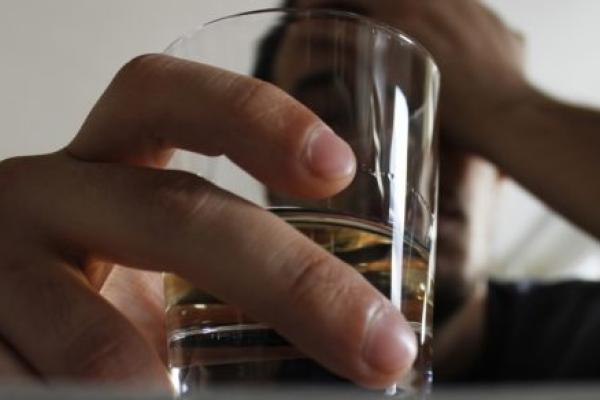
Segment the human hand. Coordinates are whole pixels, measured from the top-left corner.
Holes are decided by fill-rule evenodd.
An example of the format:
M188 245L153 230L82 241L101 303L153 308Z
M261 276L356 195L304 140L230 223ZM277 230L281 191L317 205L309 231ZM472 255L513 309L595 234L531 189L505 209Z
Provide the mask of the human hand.
M392 22L422 43L432 54L441 69L442 83L440 110L444 133L449 135L453 140L470 150L481 151L483 133L490 124L498 124L502 119L504 113L532 93L523 73L523 37L512 30L497 16L477 0L453 0L447 1L423 0L396 0L394 5L403 11L397 13L399 20Z
M116 298L115 293L146 293L143 281L115 276L124 266L153 271L169 270L229 303L240 305L254 318L268 323L304 352L340 375L370 387L383 387L397 380L412 364L416 351L415 336L405 320L389 301L354 271L272 214L223 191L191 173L162 170L175 147L212 155L224 154L273 189L304 197L326 197L339 191L351 182L356 164L348 146L322 125L315 115L273 86L210 67L159 55L136 58L121 70L86 120L75 140L63 150L49 155L11 159L0 163L0 254L0 372L45 380L68 380L169 386L166 371L151 332L164 311L155 294ZM109 290L110 304L99 292ZM146 321L140 310L148 310Z
M478 0L345 0L333 2L322 0L296 0L296 6L303 8L337 8L347 11L353 11L386 23L405 32L418 41L432 54L441 70L442 80L441 103L441 119L445 134L470 150L478 150L481 133L486 124L496 123L501 113L531 93L523 73L523 38L512 30Z
M547 95L527 82L522 69L522 39L477 0L396 0L397 5L405 9L401 27L422 42L433 54L440 66L442 74L441 123L444 134L465 150L476 153L487 159L551 208L596 237L600 237L600 214L597 210L600 188L597 177L600 164L598 160L600 113L595 109L574 105Z

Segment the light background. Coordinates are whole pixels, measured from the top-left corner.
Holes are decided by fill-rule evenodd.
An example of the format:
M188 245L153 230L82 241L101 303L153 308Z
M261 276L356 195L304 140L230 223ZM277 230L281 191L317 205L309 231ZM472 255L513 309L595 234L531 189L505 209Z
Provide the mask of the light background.
M223 15L250 9L273 6L276 1L268 0L101 0L0 0L0 160L12 156L53 151L65 145L74 135L97 98L121 65L137 54L161 51L177 36L204 22ZM514 27L524 33L527 39L528 56L527 69L529 76L538 86L555 95L571 101L600 107L600 49L597 44L600 33L597 18L600 14L600 0L487 0L489 4ZM553 279L567 274L600 279L600 248L597 242L554 215L512 183L508 182L503 187L501 204L496 214L496 227L491 268L494 274L507 278L531 276Z

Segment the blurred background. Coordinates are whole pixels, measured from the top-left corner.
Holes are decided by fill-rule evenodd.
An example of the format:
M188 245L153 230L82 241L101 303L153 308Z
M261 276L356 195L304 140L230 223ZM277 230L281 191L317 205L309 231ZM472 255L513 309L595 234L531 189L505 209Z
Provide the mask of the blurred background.
M179 0L175 2L164 0L0 0L0 160L13 156L49 152L61 148L74 136L86 115L120 66L136 55L149 52L160 52L175 38L202 23L220 16L246 10L276 6L277 0ZM600 1L584 0L487 0L486 2L516 29L523 33L527 42L527 71L532 81L549 93L569 101L600 107L600 53L597 49L597 39L600 35L597 17L600 13ZM492 275L504 279L532 278L553 280L567 276L588 279L600 279L600 245L596 241L551 212L515 184L506 179L496 215L496 229L493 240L493 256L489 268Z

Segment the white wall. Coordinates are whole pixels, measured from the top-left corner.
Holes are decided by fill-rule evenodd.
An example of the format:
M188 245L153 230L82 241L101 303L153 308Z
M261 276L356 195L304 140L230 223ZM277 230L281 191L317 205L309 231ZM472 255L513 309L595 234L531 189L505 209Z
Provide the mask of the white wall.
M556 96L567 100L600 108L600 35L598 20L600 16L600 0L484 0L490 5L517 30L526 36L527 72L531 80L541 88ZM498 211L494 267L495 274L510 278L518 278L531 275L553 279L568 275L594 279L600 278L600 247L598 242L547 210L540 204L514 185L509 184L505 187L501 207Z
M250 9L273 6L274 0L180 0L176 1L158 0L0 0L0 159L20 154L33 154L58 149L73 137L85 116L119 67L133 56L148 52L160 52L175 38L196 26L220 16Z
M72 138L95 101L119 67L133 56L147 52L159 52L174 38L201 23L226 14L249 9L273 6L275 0L48 0L0 0L0 159L21 154L32 154L57 150ZM571 100L600 106L600 50L597 43L600 33L597 20L600 15L600 0L486 0L527 37L529 59L527 67L529 75L541 87L552 93ZM503 206L497 211L497 237L494 244L494 268L503 276L518 277L528 273L547 276L560 276L568 265L570 271L583 269L586 276L597 277L600 272L600 254L597 243L547 212L534 200L510 183L505 186Z
M484 0L489 4L514 27L526 35L528 60L527 69L532 80L551 93L570 100L600 106L600 47L597 42L600 37L600 26L597 21L600 16L600 0Z

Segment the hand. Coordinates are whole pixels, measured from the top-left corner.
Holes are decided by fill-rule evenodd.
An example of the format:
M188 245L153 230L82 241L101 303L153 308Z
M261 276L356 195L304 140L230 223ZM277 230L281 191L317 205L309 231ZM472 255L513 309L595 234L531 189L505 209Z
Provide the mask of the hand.
M225 154L271 188L298 196L324 197L342 190L352 179L356 165L350 149L309 111L273 86L199 64L156 55L137 58L122 69L90 114L75 140L61 152L42 156L12 159L0 163L0 274L0 364L0 372L36 378L169 386L164 364L156 349L162 337L150 331L160 324L163 311L157 293L146 290L145 283L118 265L153 271L170 270L229 303L241 305L253 317L269 323L303 351L337 373L366 386L381 387L396 381L411 365L417 349L413 333L400 313L357 273L272 214L219 189L193 174L163 170L175 146L210 155Z
M402 9L400 20L396 24L423 44L432 54L440 68L442 77L441 104L441 119L445 133L449 134L454 140L472 150L479 150L481 137L486 125L498 123L502 118L501 114L508 108L513 106L531 92L523 73L523 38L504 24L496 15L477 0L454 0L446 1L424 0L396 0L394 4Z
M441 120L444 133L456 143L462 144L465 150L477 153L489 160L549 206L596 237L600 237L600 215L597 211L600 188L597 177L600 164L598 160L600 114L597 110L571 105L542 93L527 82L522 69L522 39L477 0L395 0L396 4L403 9L401 26L428 48L439 63L442 75Z

